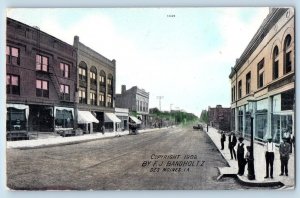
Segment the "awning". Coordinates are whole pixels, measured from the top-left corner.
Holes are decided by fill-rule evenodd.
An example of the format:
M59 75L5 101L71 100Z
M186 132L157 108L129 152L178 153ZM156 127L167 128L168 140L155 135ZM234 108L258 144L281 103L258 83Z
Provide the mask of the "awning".
M29 111L29 106L28 105L18 104L6 104L6 107L9 108L13 108L21 110L25 110L25 114L27 120L28 119Z
M137 124L141 124L142 122L137 118L133 116L129 116L131 120L135 122Z
M100 122L94 117L96 116L93 116L91 112L87 111L78 111L78 123L80 124L93 123L91 122L98 123Z
M115 122L119 123L122 121L113 113L105 113L105 114L104 118L105 122Z

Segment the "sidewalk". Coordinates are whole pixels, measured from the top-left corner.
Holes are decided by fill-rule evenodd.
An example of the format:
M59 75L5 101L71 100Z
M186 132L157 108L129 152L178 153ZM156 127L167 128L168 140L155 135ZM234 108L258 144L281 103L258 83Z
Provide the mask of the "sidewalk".
M61 145L76 144L76 143L92 141L104 138L110 138L114 137L121 136L129 135L129 131L124 131L120 132L106 132L105 134L99 133L88 134L77 136L65 137L54 135L50 135L46 136L40 135L38 139L31 140L9 141L6 142L6 148L13 148L22 149L37 148L55 146ZM163 129L167 129L165 128L155 128L153 129L148 129L138 130L138 133L142 133L160 130Z
M226 161L227 161L230 167L219 167L220 173L220 177L225 176L236 176L239 181L244 184L251 186L271 186L284 185L283 189L294 189L295 185L295 174L294 170L295 166L294 159L295 154L293 148L293 152L290 157L288 164L289 176L279 176L281 170L281 164L279 155L279 151L278 147L276 147L274 163L273 170L273 175L274 179L264 179L266 172L265 154L264 149L262 144L255 142L254 147L254 163L256 180L248 180L247 175L247 165L245 168L245 172L243 176L237 175L238 169L238 164L236 160L231 160L231 156L228 147L228 136L226 137L226 141L224 145L224 150L220 150L221 145L220 141L221 135L216 128L209 127L208 133L207 133L221 153ZM250 145L250 141L244 139L245 148ZM204 131L206 133L206 127Z

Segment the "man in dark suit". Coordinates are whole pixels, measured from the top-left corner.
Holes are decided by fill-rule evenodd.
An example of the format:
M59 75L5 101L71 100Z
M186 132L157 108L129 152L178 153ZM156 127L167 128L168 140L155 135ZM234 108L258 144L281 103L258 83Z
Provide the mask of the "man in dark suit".
M223 131L221 131L221 141L220 139L221 143L221 150L224 150L224 143L226 140L225 132Z
M233 156L236 161L236 152L234 148L235 147L237 143L237 139L235 134L234 131L232 131L229 136L228 148L229 148L231 156L231 159L233 159Z
M242 176L244 174L245 164L245 152L243 140L245 139L243 137L239 137L239 141L237 149L237 153L238 167L238 175Z
M285 173L286 176L288 176L288 163L290 151L290 145L287 141L289 140L285 137L283 137L283 141L285 141L281 143L279 147L280 156L281 164L281 172L280 176L281 176Z

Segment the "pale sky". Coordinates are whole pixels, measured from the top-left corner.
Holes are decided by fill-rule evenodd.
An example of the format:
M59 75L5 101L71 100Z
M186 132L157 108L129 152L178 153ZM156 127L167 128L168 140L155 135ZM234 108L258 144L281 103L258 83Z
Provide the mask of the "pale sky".
M7 10L7 16L31 26L37 26L43 31L72 45L74 36L78 35L81 42L108 58L116 60L116 93L120 93L121 85L124 84L129 88L136 85L150 93L150 107L159 107L157 96L165 96L162 100L162 110L170 110L170 103L173 109L180 108L199 116L202 109L219 104L229 108L231 92L229 76L231 68L235 64L235 60L240 56L268 13L269 8L254 8L141 8L63 9L11 9ZM168 15L175 15L175 17L168 17Z

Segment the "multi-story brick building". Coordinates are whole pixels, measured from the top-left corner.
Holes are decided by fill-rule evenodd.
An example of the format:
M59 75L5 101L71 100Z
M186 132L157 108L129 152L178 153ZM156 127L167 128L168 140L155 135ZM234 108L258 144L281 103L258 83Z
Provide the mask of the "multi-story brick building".
M116 60L110 60L85 45L79 41L79 37L75 36L73 45L77 52L77 71L78 75L77 82L77 100L78 116L79 120L78 124L87 132L92 133L93 131L100 132L103 125L106 131L115 131L117 123L121 121L114 115L115 99L116 65Z
M76 116L74 109L75 105L76 73L76 50L70 45L42 31L36 27L32 27L7 17L6 61L6 72L7 76L6 81L7 105L7 131L35 131L46 132L70 128L74 128Z
M283 131L289 131L292 135L294 131L295 90L295 33L294 8L272 8L256 33L241 56L233 67L229 76L231 80L231 95L232 100L231 104L232 114L232 126L244 136L250 136L250 116L254 117L254 122L253 126L256 139L263 140L270 136L274 139L277 143L281 141Z
M143 89L140 89L136 86L133 87L127 90L125 85L122 85L121 94L116 94L116 106L119 107L124 108L128 108L130 112L134 112L136 113L138 118L142 121L142 125L146 127L149 123L149 92L147 92ZM138 121L135 118L131 116L134 122L134 120Z
M217 105L215 108L209 107L207 112L208 116L208 119L210 126L214 127L221 130L228 131L230 130L231 118L231 108L224 108L220 105Z

